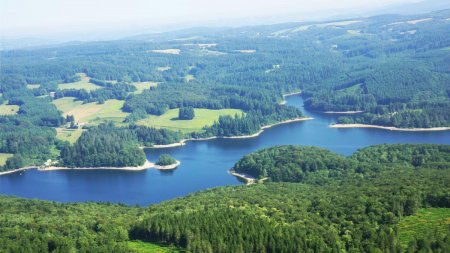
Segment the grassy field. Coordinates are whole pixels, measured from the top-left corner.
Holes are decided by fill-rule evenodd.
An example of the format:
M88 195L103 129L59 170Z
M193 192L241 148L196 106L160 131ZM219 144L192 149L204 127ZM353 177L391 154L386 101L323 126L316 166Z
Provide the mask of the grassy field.
M129 114L121 111L124 101L116 100L107 100L104 104L90 103L84 104L80 101L75 101L75 98L65 97L66 98L57 99L53 101L57 108L62 111L64 115L73 115L78 123L85 123L93 125L97 125L103 122L108 121L113 121L117 123L121 123L125 118Z
M40 85L38 84L28 84L27 87L29 89L36 89L40 87Z
M157 67L157 70L161 72L163 72L171 69L171 67L170 66L167 66L163 67Z
M0 153L0 166L2 166L6 164L6 160L11 157L13 156L13 154L5 153Z
M147 52L161 53L164 54L172 54L176 55L180 54L181 50L179 49L164 49L160 50L148 50Z
M149 243L140 241L132 241L128 242L128 247L138 253L171 253L180 252L177 250L172 248L160 246L156 244Z
M158 128L165 128L185 133L196 132L202 132L204 126L210 126L222 115L231 115L240 114L244 113L241 110L231 109L214 110L204 109L195 109L195 116L193 120L178 120L178 115L179 109L173 109L160 116L150 116L145 119L138 121L137 124L142 125Z
M156 87L157 85L157 83L155 82L135 82L133 83L132 83L137 89L138 90L133 93L138 94L140 94L144 91L142 90L148 89L152 87Z
M81 128L75 129L57 128L56 127L57 135L56 137L61 140L70 142L71 143L75 143L77 140L81 135L83 131Z
M193 75L189 74L184 77L187 82L188 82L195 79L195 77Z
M446 226L450 226L450 208L425 208L421 209L414 215L403 218L400 222L398 226L399 230L399 240L402 246L407 246L408 242L415 238L423 238L427 233L432 232L436 230L443 233L445 232Z
M19 106L15 105L7 105L6 103L1 105L0 106L0 115L12 115L16 114L19 110Z
M71 89L84 89L88 91L94 90L102 88L101 86L96 85L89 82L89 77L86 76L86 74L82 73L77 74L80 76L81 80L77 82L72 83L68 83L58 84L58 88L62 90Z

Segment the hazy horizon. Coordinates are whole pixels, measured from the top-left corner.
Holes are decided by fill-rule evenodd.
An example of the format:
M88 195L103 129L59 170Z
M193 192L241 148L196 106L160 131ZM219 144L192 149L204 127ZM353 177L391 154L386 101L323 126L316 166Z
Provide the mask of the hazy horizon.
M154 31L173 29L180 25L187 27L192 26L242 25L263 23L259 18L270 22L272 17L272 22L299 21L318 19L356 12L363 12L382 8L390 5L421 2L420 0L369 0L364 2L353 0L334 1L330 0L318 0L313 3L303 0L290 0L280 1L264 0L260 1L254 0L241 1L235 0L226 1L186 0L147 1L143 0L114 1L102 0L95 1L81 0L76 1L68 0L44 0L40 1L24 0L0 0L0 13L1 19L0 32L3 37L12 37L43 36L51 34L79 33L100 31L111 32L118 30L141 30L150 29Z

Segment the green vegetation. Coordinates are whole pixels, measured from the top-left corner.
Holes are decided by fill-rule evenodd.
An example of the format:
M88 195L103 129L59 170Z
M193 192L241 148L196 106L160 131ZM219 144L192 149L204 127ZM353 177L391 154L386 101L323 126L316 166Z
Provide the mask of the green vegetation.
M122 128L115 128L111 122L107 124L102 124L83 133L74 145L66 145L62 148L61 155L62 162L65 166L74 167L114 167L137 166L143 165L145 161L145 154L141 148L139 150L137 138L132 132Z
M172 247L161 246L156 244L146 242L138 241L130 241L128 242L128 246L133 252L140 253L174 253L179 252L176 248Z
M441 169L446 169L450 163L450 146L446 145L431 145L425 144L421 145L399 144L392 145L378 145L361 149L347 158L336 154L322 148L312 147L281 146L264 149L254 153L245 156L235 164L234 170L239 173L244 173L252 176L256 178L269 177L270 180L278 182L300 182L320 180L327 178L335 178L351 171L355 173L369 173L368 169L370 164L397 164L403 167L419 167L424 166L428 168ZM365 166L357 166L362 164Z
M0 166L4 166L6 163L7 159L13 157L13 154L4 153L0 153Z
M177 161L171 156L167 154L161 154L155 164L161 166L165 166L175 164Z
M0 104L0 115L12 115L17 114L18 110L19 112L20 107L16 105L14 105Z
M80 80L75 82L65 83L58 84L58 88L61 90L67 90L74 89L79 90L83 89L87 91L97 90L98 89L103 88L90 82L90 78L86 75L87 74L81 73L76 74L79 76Z
M322 148L311 147L281 146L265 149L248 155L243 158L234 166L234 170L239 173L244 173L257 178L262 178L269 177L270 180L278 182L303 182L311 174L316 174L320 173L321 176L326 176L335 177L351 167L351 164L344 160L345 158Z
M176 131L180 131L184 133L199 132L203 132L205 126L212 126L214 122L218 120L220 116L227 115L242 115L242 110L230 109L213 110L205 109L194 109L195 118L191 120L179 120L179 109L173 109L168 111L162 115L158 116L150 116L145 119L137 121L138 126L139 125L158 128L163 128L172 130Z
M447 233L448 228L450 224L450 208L424 208L418 210L414 215L408 216L401 219L398 225L399 233L399 240L402 246L407 247L411 241L420 239L424 239L431 234L436 233L439 234L443 234ZM433 238L433 235L429 236Z
M193 107L181 107L179 110L178 119L181 120L190 120L194 119L195 115L195 112Z
M18 251L46 252L57 249L61 252L143 252L149 250L200 252L392 252L447 252L450 248L450 230L448 226L450 205L449 198L450 165L448 161L450 145L381 145L363 149L345 159L326 150L307 147L284 146L257 152L258 155L267 154L266 162L284 163L276 169L291 171L296 163L303 164L291 156L302 158L313 156L317 163L343 162L342 172L331 176L327 172L335 169L309 170L307 177L302 183L272 182L247 186L220 187L147 207L130 207L119 205L86 203L82 204L63 204L45 201L19 199L10 197L0 197L0 244L5 252ZM429 160L419 166L407 161L410 154L414 154L419 149L425 153L441 149L433 158L446 163L445 167L436 168ZM383 153L388 157L398 157L401 162L385 160ZM378 159L371 160L381 154Z

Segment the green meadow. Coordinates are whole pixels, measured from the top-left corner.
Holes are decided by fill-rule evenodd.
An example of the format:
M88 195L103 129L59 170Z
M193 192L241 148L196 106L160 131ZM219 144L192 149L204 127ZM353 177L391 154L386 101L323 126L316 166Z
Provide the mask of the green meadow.
M125 118L128 114L122 111L121 108L123 107L124 101L112 99L107 101L103 104L99 104L95 102L83 104L83 101L75 101L75 98L71 97L66 97L64 98L57 99L52 102L58 109L63 112L63 115L73 115L78 123L85 124L97 125L103 122L108 121L112 121L116 123L122 123Z
M6 164L6 160L11 157L13 156L13 154L5 153L0 153L0 166L2 166Z
M102 88L101 86L96 85L89 82L90 78L85 74L83 73L78 73L81 79L80 81L71 83L66 83L58 84L58 88L62 90L73 89L84 89L88 91L94 90Z
M165 128L176 131L180 131L184 133L198 132L202 132L204 127L213 125L215 121L219 120L219 116L229 115L233 116L237 114L241 115L243 113L241 110L233 109L209 110L211 109L195 109L195 115L194 119L190 120L178 120L178 115L179 109L171 109L164 114L159 116L152 115L144 119L137 122L138 125L141 125L158 128Z

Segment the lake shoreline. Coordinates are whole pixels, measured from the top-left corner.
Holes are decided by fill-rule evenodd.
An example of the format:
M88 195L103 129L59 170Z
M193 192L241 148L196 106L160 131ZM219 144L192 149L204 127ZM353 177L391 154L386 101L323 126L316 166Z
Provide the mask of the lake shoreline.
M49 171L68 170L107 170L130 171L143 171L148 169L167 170L171 170L176 168L182 163L177 160L175 164L164 166L160 166L147 160L146 160L144 164L140 166L111 167L106 166L102 167L70 167L48 166L49 167L41 166L30 166L12 170L8 171L0 172L0 176L15 173L32 169L36 169L43 172Z
M446 131L450 130L450 127L444 127L424 128L401 128L384 126L365 124L333 124L328 127L333 128L374 128L387 130L394 131L416 132L437 131Z
M181 163L181 162L177 160L176 163L169 165L162 166L154 164L154 168L158 170L172 170L177 168Z
M233 169L231 169L227 172L233 176L234 176L243 180L246 182L246 185L251 185L255 183L256 182L256 178L251 177L243 174L238 173Z
M6 175L19 172L24 171L31 169L34 169L39 167L37 166L30 166L26 167L20 168L12 170L11 170L0 172L0 176L5 175Z
M328 114L359 114L365 112L363 111L326 111L321 113Z
M263 133L265 129L266 129L279 125L284 124L288 124L290 123L303 121L315 119L311 117L302 117L300 118L292 119L268 125L261 127L261 130L256 133L248 135L238 136L215 136L204 138L196 138L184 139L179 142L163 145L145 146L140 148L145 149L161 149L168 148L181 147L185 145L189 141L203 141L217 139L242 139L253 138L257 137Z

